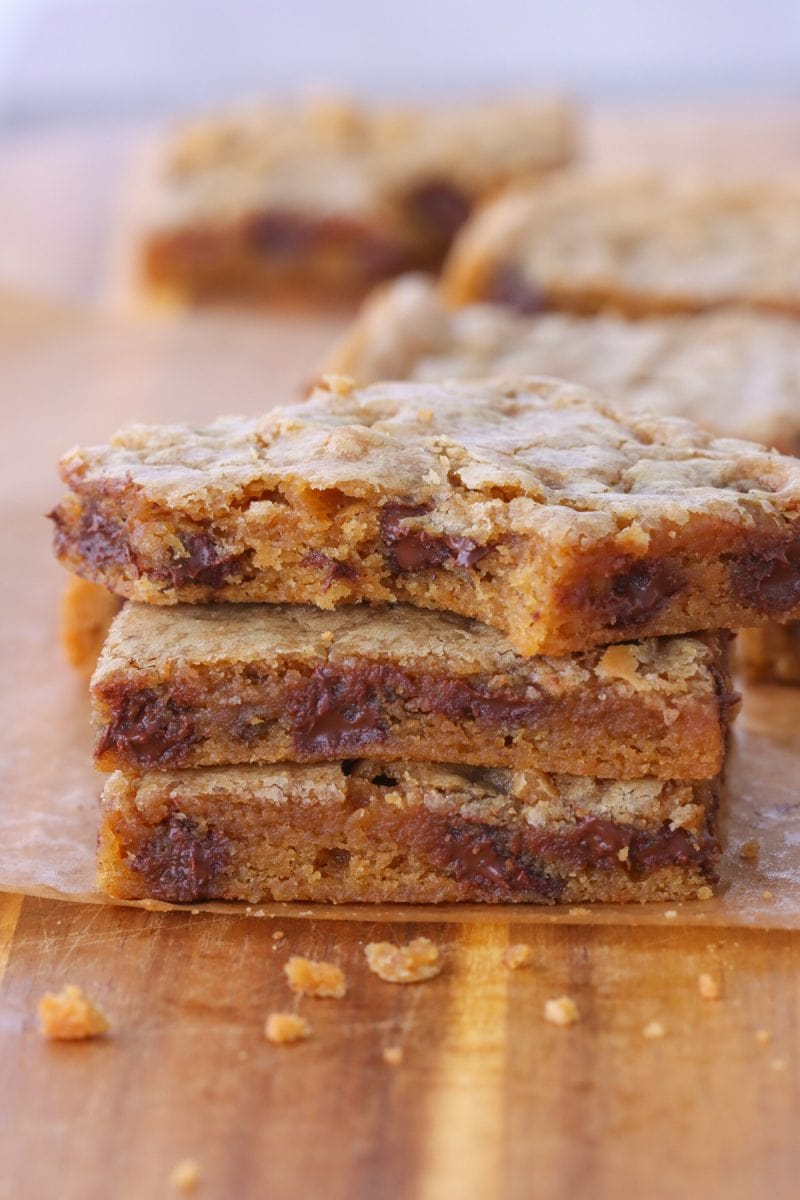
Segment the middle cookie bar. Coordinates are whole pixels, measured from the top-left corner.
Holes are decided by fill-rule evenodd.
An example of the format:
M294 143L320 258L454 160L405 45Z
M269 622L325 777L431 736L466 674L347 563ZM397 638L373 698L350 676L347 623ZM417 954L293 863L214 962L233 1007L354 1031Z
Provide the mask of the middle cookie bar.
M92 682L98 767L111 770L335 760L364 754L378 760L429 761L562 772L595 777L709 779L722 770L727 728L736 704L729 673L727 633L653 638L559 657L522 658L499 631L464 617L401 605L386 607L351 606L329 612L301 605L180 605L169 608L129 604L116 616Z

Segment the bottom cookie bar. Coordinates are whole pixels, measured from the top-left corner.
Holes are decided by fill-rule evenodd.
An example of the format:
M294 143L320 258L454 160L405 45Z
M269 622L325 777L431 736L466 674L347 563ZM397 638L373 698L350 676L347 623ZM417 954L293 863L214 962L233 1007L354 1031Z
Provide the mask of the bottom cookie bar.
M761 628L744 629L739 632L736 647L736 663L747 683L776 683L800 686L800 622L794 621L785 625L771 624Z
M331 764L199 769L129 776L116 771L105 785L98 855L98 886L117 898L189 902L211 899L429 903L455 901L554 903L647 901L688 898L713 879L719 850L716 827L720 779L696 783L657 780L611 781L524 771L358 761Z

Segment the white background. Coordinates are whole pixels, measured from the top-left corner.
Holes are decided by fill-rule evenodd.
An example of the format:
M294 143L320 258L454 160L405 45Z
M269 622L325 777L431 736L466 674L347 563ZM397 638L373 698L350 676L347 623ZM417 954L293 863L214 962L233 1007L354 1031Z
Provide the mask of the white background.
M565 85L589 96L615 100L702 97L783 97L800 95L800 0L547 0L367 0L0 0L0 118L12 122L147 115L202 106L239 96L334 85L372 94L450 94L483 88Z

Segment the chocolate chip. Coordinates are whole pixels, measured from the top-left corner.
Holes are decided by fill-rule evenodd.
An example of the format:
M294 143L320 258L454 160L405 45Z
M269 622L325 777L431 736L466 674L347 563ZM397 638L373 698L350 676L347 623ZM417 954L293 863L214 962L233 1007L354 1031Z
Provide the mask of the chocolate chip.
M547 311L549 304L547 296L524 276L517 267L506 263L495 266L485 288L485 299L491 302L508 306L525 315L534 315Z
M409 193L406 200L407 210L412 220L425 228L428 233L447 245L469 216L472 206L470 198L461 190L448 181L442 180L431 180L426 183L420 184Z
M318 568L323 572L323 590L328 590L336 580L355 580L359 573L357 568L348 562L333 558L318 550L311 550L302 558L302 565Z
M221 833L211 828L202 829L185 815L176 813L158 827L148 842L130 861L131 868L148 882L148 896L171 903L195 902L213 897L219 879L230 861L231 849L228 839Z
M711 829L703 830L696 839L688 830L665 824L654 830L645 830L599 817L586 817L574 826L557 832L532 829L527 838L528 849L546 859L559 862L575 871L594 869L623 869L636 879L640 879L665 866L699 866L711 878L713 874L713 863L718 853L718 843ZM628 851L624 862L618 856L623 849Z
M423 516L431 511L430 505L410 505L398 503L385 504L381 513L380 524L381 538L390 551L387 556L392 569L403 572L438 567L448 563L461 567L473 567L496 547L494 543L480 545L467 537L432 534L423 530L410 530L403 524L407 519Z
M76 553L88 567L101 570L112 566L124 566L132 563L132 555L124 527L107 517L94 502L89 501L82 507L76 534L72 534L58 507L47 515L55 522L54 540L56 553L59 557L69 553Z
M349 671L339 671L326 665L315 668L303 686L296 691L288 703L295 747L306 756L319 755L325 759L387 739L388 721L383 710L385 700L381 695L381 667Z
M216 589L222 587L236 575L241 573L250 552L230 552L221 547L208 532L195 533L181 533L180 539L186 551L186 556L168 562L152 572L154 577L167 580L174 587L181 587L191 583Z
M430 849L431 858L436 864L445 869L459 882L464 881L496 898L523 893L557 900L563 888L561 882L547 875L535 858L525 852L522 834L482 823L464 822L447 826L440 841Z
M164 764L177 765L184 759L188 750L196 741L190 708L182 708L173 698L166 698L154 690L149 689L106 698L113 715L103 729L96 748L96 755L100 757L112 749L142 767L149 768Z
M800 603L800 540L793 540L746 553L733 560L730 569L732 587L742 602L769 614L783 613Z
M611 627L621 627L635 625L654 618L664 607L672 596L682 589L683 582L673 566L665 562L644 560L616 575L612 579L610 591L599 601L607 613L607 624Z
M271 212L266 212L250 217L244 226L244 236L247 246L251 249L268 256L294 258L306 251L315 239L315 228L308 219L293 213L276 210Z

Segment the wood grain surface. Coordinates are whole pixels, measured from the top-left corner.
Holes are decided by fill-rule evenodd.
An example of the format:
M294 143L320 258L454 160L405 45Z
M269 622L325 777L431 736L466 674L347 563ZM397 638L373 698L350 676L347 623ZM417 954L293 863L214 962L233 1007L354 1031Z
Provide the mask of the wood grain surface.
M177 1161L192 1157L199 1166L198 1198L339 1199L483 1197L676 1200L694 1194L729 1200L796 1197L800 1172L800 938L792 932L674 927L532 926L505 912L476 923L401 925L146 912L0 896L0 1198L12 1200L140 1200L177 1195L168 1177ZM96 306L106 289L108 257L132 142L125 133L95 129L8 143L0 160L0 284L16 291L0 328L3 413L13 448L1 479L5 527L18 521L44 593L26 597L23 579L9 579L3 590L2 638L24 645L34 685L5 677L3 717L22 731L37 710L38 684L54 663L56 572L37 520L55 486L52 464L69 426L72 441L108 433L108 420L194 414L196 380L204 373L203 405L213 399L214 364L202 318L147 333L157 352L141 355L141 330L117 326L98 340L82 333L87 317L71 305ZM795 165L800 151L800 110L788 109L728 118L716 114L596 115L590 125L590 157L604 161ZM267 1012L294 1006L281 967L292 952L340 962L350 987L342 1001L305 999L298 1007L314 1028L307 1043L275 1048L262 1037ZM37 997L68 982L78 983L108 1011L111 1036L85 1045L47 1044L35 1029ZM446 966L438 979L408 988L384 983L366 970L362 946L376 935L396 942L427 933L441 946ZM282 355L244 363L239 388L276 393L300 377L337 326L315 325L311 332L270 321ZM7 342L38 336L55 311L62 333L49 341L47 365L7 352ZM582 1020L567 1029L543 1021L544 1000L565 994L576 1000ZM220 353L235 362L245 354L247 319L231 323ZM501 963L504 948L518 940L532 946L532 966L510 973ZM53 387L54 360L60 380L49 421L25 401L37 388ZM722 981L721 1000L702 1000L696 979L704 971ZM241 403L221 377L218 410L252 407L253 392ZM766 725L781 726L780 695L758 715ZM404 1060L393 1067L382 1059L387 1046L401 1046ZM642 1030L653 1020L663 1023L664 1037L648 1039ZM29 304L16 293L21 287L51 298ZM34 763L31 771L57 773L59 763Z

